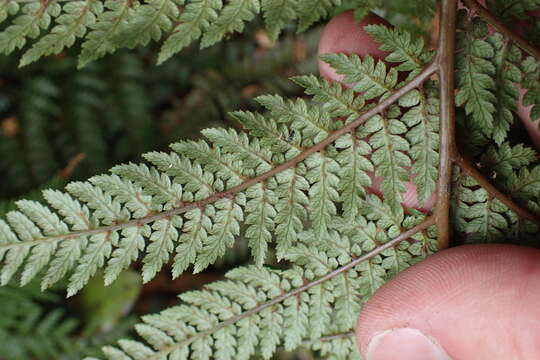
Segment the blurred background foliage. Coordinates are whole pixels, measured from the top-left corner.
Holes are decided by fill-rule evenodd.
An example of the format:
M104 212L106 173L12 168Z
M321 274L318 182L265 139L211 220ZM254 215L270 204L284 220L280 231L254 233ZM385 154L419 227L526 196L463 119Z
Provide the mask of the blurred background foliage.
M201 51L196 45L186 49L160 66L154 66L158 45L132 51L119 51L87 66L81 70L76 70L76 48L38 62L22 69L17 68L20 52L0 59L0 217L13 208L17 198L40 200L42 188L62 188L68 181L84 179L106 171L115 164L141 160L140 154L152 150L167 150L169 144L178 140L198 138L201 128L220 126L239 126L228 119L227 112L234 110L258 110L252 97L267 93L278 93L285 96L302 96L302 90L287 78L317 71L316 49L322 24L298 36L293 27L287 29L277 42L270 41L260 20L249 25L244 33ZM105 288L99 274L75 298L65 299L65 287L61 285L42 293L37 283L19 289L15 283L0 289L0 360L80 359L86 356L98 355L100 346L131 335L130 330L137 317L177 303L176 295L221 278L228 269L248 260L247 243L239 239L223 260L204 273L196 275L186 274L173 281L169 271L163 271L152 281L142 286L137 267L122 274L117 282ZM378 7L377 13L396 25L401 25L430 42L437 36L427 30L432 24L432 11L422 14L414 13L408 3L400 0L350 0L335 8L335 13L354 8L359 19L369 8ZM282 360L306 360L318 358L316 354L299 351L293 354L281 353L275 357Z

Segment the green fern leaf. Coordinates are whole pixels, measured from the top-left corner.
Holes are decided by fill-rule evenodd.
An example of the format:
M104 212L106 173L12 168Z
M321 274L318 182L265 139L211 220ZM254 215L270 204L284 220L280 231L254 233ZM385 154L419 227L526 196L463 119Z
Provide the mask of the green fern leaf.
M367 297L371 292L360 292L359 289L376 289L378 284L367 288L361 284L372 282L375 275L384 282L398 267L400 271L422 256L406 242L397 248L384 251L370 262L368 272L365 263L358 264L347 271L334 271L370 249L364 247L370 238L359 235L367 229L378 229L374 222L359 217L352 221L341 218L351 231L349 236L334 234L339 238L324 249L312 245L310 237L306 237L288 250L286 259L296 265L286 271L254 266L236 268L227 274L227 280L210 284L203 290L181 294L182 304L143 318L144 323L135 328L150 346L133 342L118 342L122 350L109 347L104 350L110 359L121 358L121 353L132 357L138 352L147 356L165 357L174 355L183 358L209 359L223 353L226 359L248 359L258 347L265 358L271 357L279 344L290 350L302 344L327 351L338 351L332 347L343 343L352 333L357 315L363 305L358 299ZM344 349L340 349L337 353L357 356L353 341ZM335 338L336 344L327 345L326 334L344 334ZM376 237L383 242L389 239L388 233L376 231ZM405 222L411 226L423 218L409 218ZM324 277L326 281L318 281Z
M496 56L493 60L496 70L496 86L495 95L498 100L496 104L496 108L493 119L493 138L497 144L501 144L506 138L514 119L514 114L517 110L517 105L519 94L514 84L521 83L521 72L519 68L519 64L521 60L521 50L515 46L504 40L501 34L496 33L490 36L488 40L493 46L496 51Z
M326 18L330 13L330 11L336 7L341 5L342 0L299 0L297 7L299 23L298 27L298 31L300 32L304 31L308 28L314 23L322 18Z
M4 0L0 2L0 23L4 21L11 15L15 15L20 9L19 3L15 0Z
M410 154L413 163L411 171L416 177L412 180L417 188L418 200L420 205L423 205L433 193L436 187L436 181L438 177L438 170L439 158L438 154L439 142L438 129L439 119L437 115L439 107L438 99L433 97L433 91L429 91L429 95L413 90L408 97L402 97L399 104L411 108L402 116L402 120L409 128L405 138L411 143ZM412 102L405 103L406 100L412 100ZM411 99L411 94L414 99Z
M396 86L397 82L397 70L392 67L389 71L383 61L375 61L372 56L367 55L361 60L358 55L354 54L348 56L344 54L323 54L320 58L336 69L337 74L344 75L343 83L351 84L352 89L358 92L362 92L365 100L370 100L380 96L380 100L384 100Z
M495 177L509 178L513 175L513 171L529 165L536 161L536 152L531 148L523 146L523 144L519 144L512 147L508 142L504 142L498 147L489 147L482 157L482 163L487 167L493 169Z
M90 62L100 58L108 53L112 53L119 45L115 40L118 35L125 31L129 22L133 21L135 11L133 7L138 4L138 1L128 0L106 0L104 6L106 10L100 13L96 19L96 23L90 26L92 30L87 34L86 39L81 46L82 50L79 56L78 67L81 68Z
M203 35L201 41L201 47L204 48L214 44L222 39L227 34L237 31L240 32L244 30L244 21L251 21L260 10L260 5L259 0L231 0L223 9L217 18L209 27Z
M184 0L146 0L146 3L136 8L133 14L133 20L128 22L127 26L123 30L114 41L130 48L134 48L138 46L146 46L151 40L158 41L162 38L163 34L169 32L173 26L173 22L178 20L179 16L179 6L183 4Z
M488 41L483 39L487 34L487 25L480 20L475 23L468 23L469 31L458 33L456 46L459 50L456 54L456 67L458 70L456 75L457 83L459 89L456 95L456 105L464 107L467 115L470 115L470 119L475 127L485 135L489 137L492 135L493 123L493 114L496 110L495 103L497 101L493 91L495 88L495 82L494 78L496 71L495 67L490 59L494 57L495 53L493 46ZM475 31L472 31L473 26L476 26Z
M334 117L347 117L346 124L358 117L365 104L363 97L355 95L353 89L344 89L338 82L331 82L313 75L300 76L294 77L291 79L301 86L305 88L306 94L313 96L313 101L320 105Z
M433 57L433 52L425 50L424 38L420 37L413 38L410 33L397 29L392 29L383 25L367 25L365 30L374 40L381 44L380 49L389 53L384 60L391 63L398 63L397 70L402 71L410 71L405 82L416 76L426 64L430 62Z
M297 18L296 7L296 0L261 0L261 6L263 13L266 27L270 39L275 40L278 38L279 34L285 26Z
M174 29L172 33L164 43L158 56L158 64L162 63L191 43L193 41L201 37L203 32L207 30L211 23L213 23L218 16L218 12L222 7L222 0L191 0L185 7L179 19L179 23Z
M527 90L523 98L523 106L532 106L530 114L530 119L534 121L540 117L540 85L538 81L540 77L540 68L534 58L529 56L525 58L521 64L521 68L524 73L521 83L521 87Z
M19 64L20 67L24 66L36 61L43 56L60 53L65 48L71 47L75 42L77 38L84 37L88 26L95 24L96 18L103 10L103 6L100 1L92 0L87 0L83 1L74 1L66 3L62 8L63 14L56 18L57 25L53 27L50 33L44 36L29 49L22 57Z
M23 6L21 10L22 14L18 16L13 20L13 24L7 27L4 31L0 33L0 53L8 54L12 52L16 49L20 49L26 44L27 40L36 38L40 35L41 29L47 29L52 19L60 14L61 8L59 4L55 1L44 1L42 2L32 2ZM15 9L13 5L9 5L12 12Z

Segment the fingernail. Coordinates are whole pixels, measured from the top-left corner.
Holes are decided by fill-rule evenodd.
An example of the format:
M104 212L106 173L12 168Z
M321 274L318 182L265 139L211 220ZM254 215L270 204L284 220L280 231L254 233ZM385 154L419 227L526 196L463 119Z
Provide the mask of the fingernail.
M425 335L417 329L409 328L399 328L384 331L374 335L368 345L366 357L367 360L393 360L397 359L404 360L452 360L435 339Z

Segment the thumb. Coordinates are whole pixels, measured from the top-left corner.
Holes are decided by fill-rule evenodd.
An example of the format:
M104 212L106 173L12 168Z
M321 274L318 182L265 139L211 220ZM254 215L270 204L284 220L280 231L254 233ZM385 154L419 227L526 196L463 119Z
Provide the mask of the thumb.
M540 291L540 250L508 245L471 245L445 250L404 271L382 287L366 304L360 316L356 332L360 350L367 360L422 360L441 359L467 360L540 359L540 309L539 305Z

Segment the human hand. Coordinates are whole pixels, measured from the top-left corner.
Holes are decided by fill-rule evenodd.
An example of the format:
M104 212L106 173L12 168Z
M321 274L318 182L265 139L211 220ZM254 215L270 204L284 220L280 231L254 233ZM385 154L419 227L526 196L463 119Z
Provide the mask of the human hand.
M508 245L470 245L444 250L402 272L378 290L365 306L360 316L356 332L360 352L369 360L406 360L451 359L458 360L493 359L540 359L540 250ZM326 27L319 44L319 53L356 53L362 56L368 53L377 58L384 58L384 54L361 28L370 23L380 23L385 21L371 14L360 24L355 23L350 12L335 17ZM407 207L418 207L415 185L409 182L403 204ZM333 70L322 62L319 69L322 75L332 80L340 80ZM527 109L521 106L518 114L526 125L531 123ZM527 127L532 139L539 139L536 145L540 147L540 134L536 127ZM434 199L423 206L425 210L431 210L435 203ZM377 192L377 182L373 182L373 191Z

